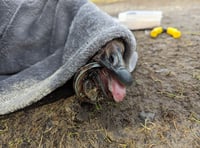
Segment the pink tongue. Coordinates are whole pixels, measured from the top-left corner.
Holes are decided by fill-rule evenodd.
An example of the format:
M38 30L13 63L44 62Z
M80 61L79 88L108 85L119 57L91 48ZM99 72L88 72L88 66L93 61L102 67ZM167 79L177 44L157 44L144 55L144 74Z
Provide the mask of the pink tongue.
M119 82L119 81L114 78L110 78L112 79L109 81L109 86L108 86L110 91L111 91L112 94L115 101L118 102L122 101L124 98L126 94L126 89L124 85Z

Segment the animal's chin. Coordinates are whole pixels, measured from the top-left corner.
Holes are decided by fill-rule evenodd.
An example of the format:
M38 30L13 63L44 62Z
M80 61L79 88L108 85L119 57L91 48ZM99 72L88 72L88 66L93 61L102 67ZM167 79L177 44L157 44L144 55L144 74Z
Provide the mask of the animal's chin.
M120 82L119 82L115 76L115 75L112 74L108 69L104 68L101 70L100 71L100 80L99 80L101 84L102 85L100 85L103 92L105 96L109 98L114 99L114 101L119 102L123 101L126 94L126 87Z

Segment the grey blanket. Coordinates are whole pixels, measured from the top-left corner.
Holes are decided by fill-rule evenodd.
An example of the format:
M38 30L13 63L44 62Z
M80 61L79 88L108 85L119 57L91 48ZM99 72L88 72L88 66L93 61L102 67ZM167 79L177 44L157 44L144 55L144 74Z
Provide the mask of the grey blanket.
M0 3L0 113L1 115L9 113L34 103L64 84L74 75L78 68L82 66L104 45L109 41L115 38L122 38L126 44L126 62L129 66L129 71L133 71L137 59L137 55L135 51L135 45L136 45L134 37L130 31L105 13L100 10L93 4L85 0L1 0Z

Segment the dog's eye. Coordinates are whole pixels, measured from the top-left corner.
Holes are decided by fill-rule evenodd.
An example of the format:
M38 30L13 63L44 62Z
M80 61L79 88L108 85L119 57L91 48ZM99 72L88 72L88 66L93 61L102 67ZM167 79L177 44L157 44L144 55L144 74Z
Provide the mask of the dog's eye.
M110 55L109 60L111 64L112 62L112 64L114 67L117 63L117 57L114 55Z
M114 58L112 54L109 58L109 60L112 64L114 62Z

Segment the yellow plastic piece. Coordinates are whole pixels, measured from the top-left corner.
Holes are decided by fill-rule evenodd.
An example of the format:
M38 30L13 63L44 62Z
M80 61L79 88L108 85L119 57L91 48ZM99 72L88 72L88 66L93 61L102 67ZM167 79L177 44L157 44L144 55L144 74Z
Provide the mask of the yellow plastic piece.
M163 32L163 28L161 27L157 27L155 28L150 32L150 36L153 38L155 38L160 34Z
M175 37L176 39L181 37L181 32L177 29L172 27L168 27L166 30L167 34L171 35L174 39Z

